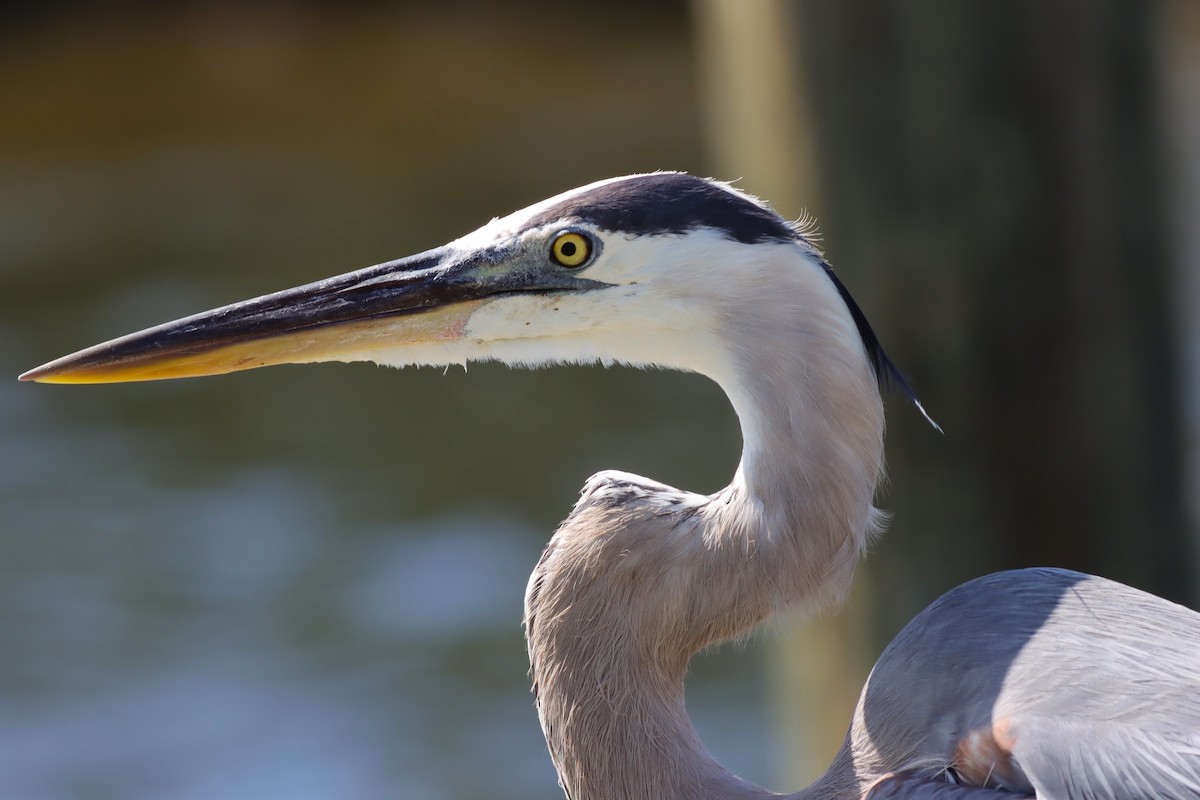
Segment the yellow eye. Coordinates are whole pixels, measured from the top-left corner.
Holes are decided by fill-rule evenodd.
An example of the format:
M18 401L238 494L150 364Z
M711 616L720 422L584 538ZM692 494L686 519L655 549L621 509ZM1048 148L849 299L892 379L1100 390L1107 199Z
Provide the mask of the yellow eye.
M556 237L551 248L551 253L555 262L566 267L579 267L587 261L591 253L591 242L584 236L575 232L565 232Z

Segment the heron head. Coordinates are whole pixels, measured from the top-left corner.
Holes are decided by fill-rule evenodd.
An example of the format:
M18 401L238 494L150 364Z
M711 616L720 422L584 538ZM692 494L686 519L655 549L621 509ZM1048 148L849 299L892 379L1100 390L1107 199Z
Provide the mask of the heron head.
M88 348L23 374L22 380L65 383L121 382L218 374L276 364L328 361L371 361L386 365L447 364L493 359L526 366L557 362L622 362L714 373L723 369L717 362L732 359L729 331L741 320L772 312L762 298L780 297L779 271L796 272L803 281L819 286L835 316L862 334L869 357L883 356L868 325L804 236L761 202L727 185L679 173L655 173L606 180L564 193L489 223L462 238L420 254L208 311ZM804 312L804 291L787 293L786 314Z

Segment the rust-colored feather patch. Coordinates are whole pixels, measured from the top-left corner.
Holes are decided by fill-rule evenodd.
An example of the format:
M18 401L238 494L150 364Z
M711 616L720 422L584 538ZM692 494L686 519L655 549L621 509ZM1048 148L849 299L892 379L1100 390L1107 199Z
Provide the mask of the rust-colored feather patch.
M1032 789L1016 763L1013 753L1016 743L1016 737L1012 730L1011 721L1007 716L994 719L990 727L981 727L968 732L958 743L954 753L953 768L966 783L985 788Z

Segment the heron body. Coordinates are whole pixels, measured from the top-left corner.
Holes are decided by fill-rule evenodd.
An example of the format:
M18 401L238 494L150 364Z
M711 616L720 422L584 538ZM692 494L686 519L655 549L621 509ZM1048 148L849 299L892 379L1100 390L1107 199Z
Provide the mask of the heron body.
M396 366L494 359L525 367L576 361L662 367L703 373L722 386L738 414L745 444L730 486L712 495L693 494L623 472L593 475L533 571L526 593L525 624L539 717L564 790L572 800L714 800L779 797L724 770L702 746L685 712L682 689L689 659L703 647L743 634L783 607L834 603L846 593L857 558L881 524L872 500L882 470L884 416L879 383L891 379L907 390L858 307L800 228L730 186L677 173L657 173L602 181L537 203L435 250L187 318L69 355L21 377L52 382L100 382L204 375L281 363L367 360ZM1108 798L1200 796L1200 615L1117 583L1065 571L1034 570L991 575L952 590L909 624L877 662L856 710L844 746L826 775L794 797L828 798Z

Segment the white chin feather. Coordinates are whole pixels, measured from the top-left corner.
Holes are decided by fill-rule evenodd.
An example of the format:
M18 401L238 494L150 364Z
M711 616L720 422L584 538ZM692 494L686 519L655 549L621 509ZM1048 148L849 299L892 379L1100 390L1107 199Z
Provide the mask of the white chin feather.
M674 356L661 352L656 353L643 345L618 347L607 341L607 336L514 339L491 341L461 341L416 345L407 345L393 349L345 356L346 361L369 361L384 366L401 368L411 366L464 366L469 363L494 361L521 368L535 368L565 364L597 364L605 366L667 367L687 371L695 369L681 364L686 360L682 355Z

